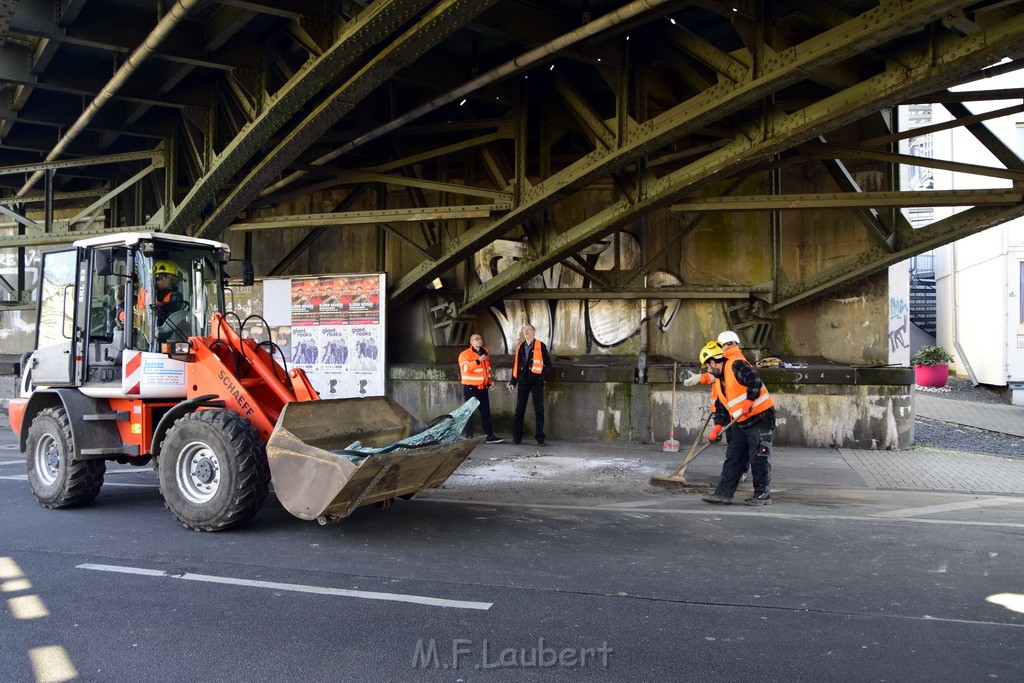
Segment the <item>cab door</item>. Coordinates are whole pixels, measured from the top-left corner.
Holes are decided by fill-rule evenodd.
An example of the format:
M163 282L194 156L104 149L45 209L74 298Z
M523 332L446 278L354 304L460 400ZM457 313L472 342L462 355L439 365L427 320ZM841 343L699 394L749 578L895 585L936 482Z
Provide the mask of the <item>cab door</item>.
M31 363L32 382L36 385L49 386L75 386L76 355L75 350L77 297L76 284L78 277L79 249L66 249L43 254L41 280L37 313L37 331L35 349Z

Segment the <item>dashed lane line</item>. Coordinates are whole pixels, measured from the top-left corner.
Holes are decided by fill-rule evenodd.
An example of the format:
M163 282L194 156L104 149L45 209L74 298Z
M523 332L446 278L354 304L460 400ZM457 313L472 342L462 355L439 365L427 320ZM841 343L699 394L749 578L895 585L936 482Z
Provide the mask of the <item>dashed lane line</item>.
M223 584L247 587L373 600L411 603L429 606L486 611L492 607L494 603L456 600L417 595L366 591L245 579L221 576L190 573L172 574L163 571L144 568L84 563L75 568L98 571L130 574L158 578L169 578L206 583Z

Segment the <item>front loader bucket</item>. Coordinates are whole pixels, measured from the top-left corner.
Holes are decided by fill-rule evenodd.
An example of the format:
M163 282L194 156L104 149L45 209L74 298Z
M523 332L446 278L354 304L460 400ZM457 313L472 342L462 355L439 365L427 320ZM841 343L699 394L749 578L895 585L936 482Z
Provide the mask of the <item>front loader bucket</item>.
M358 507L401 497L410 498L422 490L441 485L481 441L483 437L463 441L457 440L458 434L476 406L475 398L455 412L449 421L418 437L427 427L387 396L287 403L267 444L267 452L275 493L287 511L302 519L331 523L348 515ZM427 445L366 454L344 449L364 447L368 450L382 449L401 440L424 441ZM436 439L431 434L443 432L442 438Z

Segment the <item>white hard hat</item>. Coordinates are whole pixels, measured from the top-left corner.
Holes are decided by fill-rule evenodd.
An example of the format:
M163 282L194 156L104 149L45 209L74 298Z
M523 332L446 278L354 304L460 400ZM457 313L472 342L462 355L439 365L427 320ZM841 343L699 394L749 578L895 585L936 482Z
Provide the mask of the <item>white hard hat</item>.
M740 339L736 333L732 331L728 330L722 332L717 339L718 342L723 345L730 342L733 342L740 345Z

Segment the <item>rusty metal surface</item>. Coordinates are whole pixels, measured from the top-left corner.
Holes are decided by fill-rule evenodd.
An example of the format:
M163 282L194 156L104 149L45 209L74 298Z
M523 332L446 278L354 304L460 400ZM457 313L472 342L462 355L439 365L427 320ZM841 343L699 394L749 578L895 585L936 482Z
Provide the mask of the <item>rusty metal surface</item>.
M423 430L424 425L387 396L291 403L287 404L267 445L267 451L275 494L288 512L304 520L323 518L333 521L346 516L360 506L401 497L411 497L425 489L441 486L484 437L444 445L375 454L355 462L336 452L357 440L368 446L381 447Z
M1017 180L1024 165L1014 151L985 132L986 116L964 106L991 95L973 82L1021 68L1024 44L1022 3L978 3L967 0L845 1L841 3L724 3L663 0L554 0L418 0L327 3L310 0L199 4L163 33L153 31L172 4L155 0L72 0L0 0L0 167L52 171L56 217L79 217L97 196L104 206L66 232L44 230L36 194L14 201L25 180L13 173L0 178L8 210L0 219L4 249L60 242L79 230L145 225L181 233L219 233L235 222L261 248L286 227L315 229L298 253L365 220L390 222L369 261L402 264L392 276L391 303L410 301L439 277L454 278L464 260L502 240L523 246L514 263L459 302L459 316L511 297L545 269L565 266L615 230L646 231L654 248L662 247L655 223L688 206L688 232L706 212L744 210L774 212L818 209L833 208L874 241L832 272L770 273L770 293L754 288L766 280L726 283L763 302L797 302L869 273L863 264L908 255L1018 215L1011 211L976 212L956 229L941 224L914 234L881 218L883 208L912 206L922 201L883 185L864 193L857 182L828 181L821 187L772 189L777 201L756 202L750 186L722 207L703 195L711 183L726 184L800 163L837 168L852 179L865 172L894 174L895 164L910 162L894 145L908 136L892 125L892 106L945 101L957 125L972 131L1000 163L982 167L969 160L933 160L919 164ZM639 269L620 266L592 280L609 299L644 294L636 273L650 271L647 257ZM109 92L111 69L157 36L164 38ZM167 166L139 181L143 162L128 155L164 153ZM363 183L378 190L350 208L336 208ZM721 283L684 279L694 293ZM570 201L593 203L585 211L563 209ZM595 199L595 188L611 189L612 199ZM273 271L273 264L257 264L257 275ZM77 160L104 160L83 168ZM566 297L578 286L563 282ZM1019 90L998 97L1019 100Z

